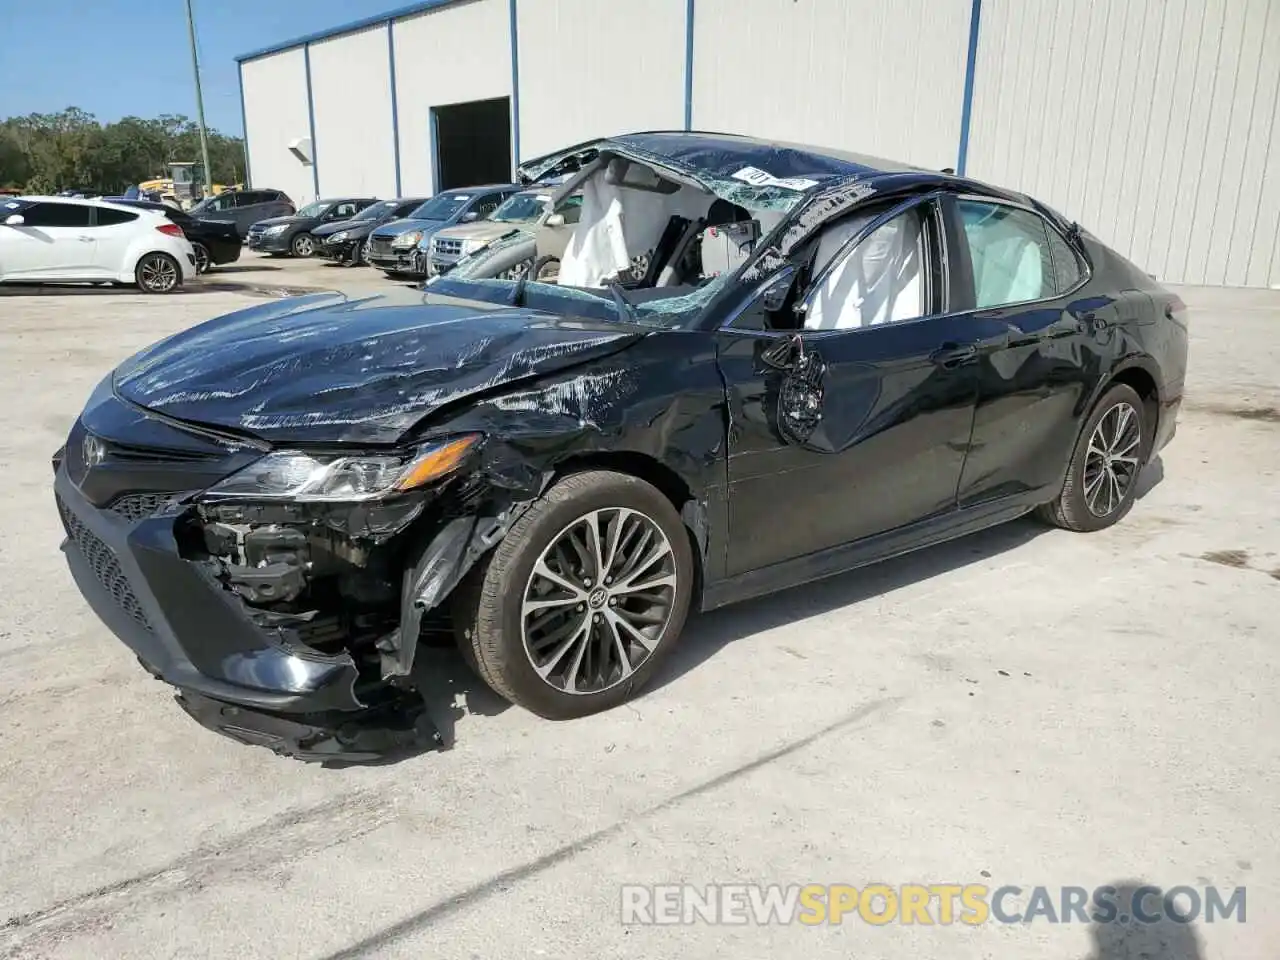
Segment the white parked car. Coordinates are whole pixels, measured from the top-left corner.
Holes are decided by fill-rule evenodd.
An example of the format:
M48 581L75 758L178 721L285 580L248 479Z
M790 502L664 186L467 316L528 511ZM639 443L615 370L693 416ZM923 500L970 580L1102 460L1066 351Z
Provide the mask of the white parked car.
M101 201L59 197L0 198L0 281L51 282L114 282L135 284L146 293L169 293L197 274L193 249L180 228L160 212Z

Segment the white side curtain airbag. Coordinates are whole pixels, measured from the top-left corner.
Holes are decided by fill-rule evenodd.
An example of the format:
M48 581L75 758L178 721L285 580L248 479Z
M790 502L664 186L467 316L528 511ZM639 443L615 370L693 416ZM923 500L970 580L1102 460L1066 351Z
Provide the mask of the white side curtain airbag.
M817 292L805 317L805 329L849 329L916 318L923 314L921 264L921 230L918 215L911 211L890 221L862 240L826 278ZM815 271L821 270L836 254L844 242L867 225L866 218L854 218L830 228L820 238L815 261Z

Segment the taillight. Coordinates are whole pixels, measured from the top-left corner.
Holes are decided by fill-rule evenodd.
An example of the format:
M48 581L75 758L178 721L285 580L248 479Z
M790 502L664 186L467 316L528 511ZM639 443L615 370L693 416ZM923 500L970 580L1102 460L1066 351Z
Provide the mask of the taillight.
M171 236L178 237L184 237L184 233L178 225L171 223L167 223L156 226L158 232Z

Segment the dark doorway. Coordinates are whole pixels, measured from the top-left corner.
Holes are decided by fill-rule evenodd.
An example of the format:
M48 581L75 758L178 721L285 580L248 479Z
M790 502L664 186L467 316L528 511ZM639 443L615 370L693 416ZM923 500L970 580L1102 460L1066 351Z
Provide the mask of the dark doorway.
M510 115L509 97L459 103L432 108L431 124L434 142L435 186L437 191L480 184L510 182L512 175Z

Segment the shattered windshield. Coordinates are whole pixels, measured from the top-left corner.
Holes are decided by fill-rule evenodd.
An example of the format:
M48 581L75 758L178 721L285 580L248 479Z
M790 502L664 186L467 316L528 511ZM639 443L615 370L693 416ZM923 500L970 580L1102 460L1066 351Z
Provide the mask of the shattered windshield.
M506 223L526 223L539 219L551 197L545 194L523 193L517 193L506 200L490 217L491 221Z

